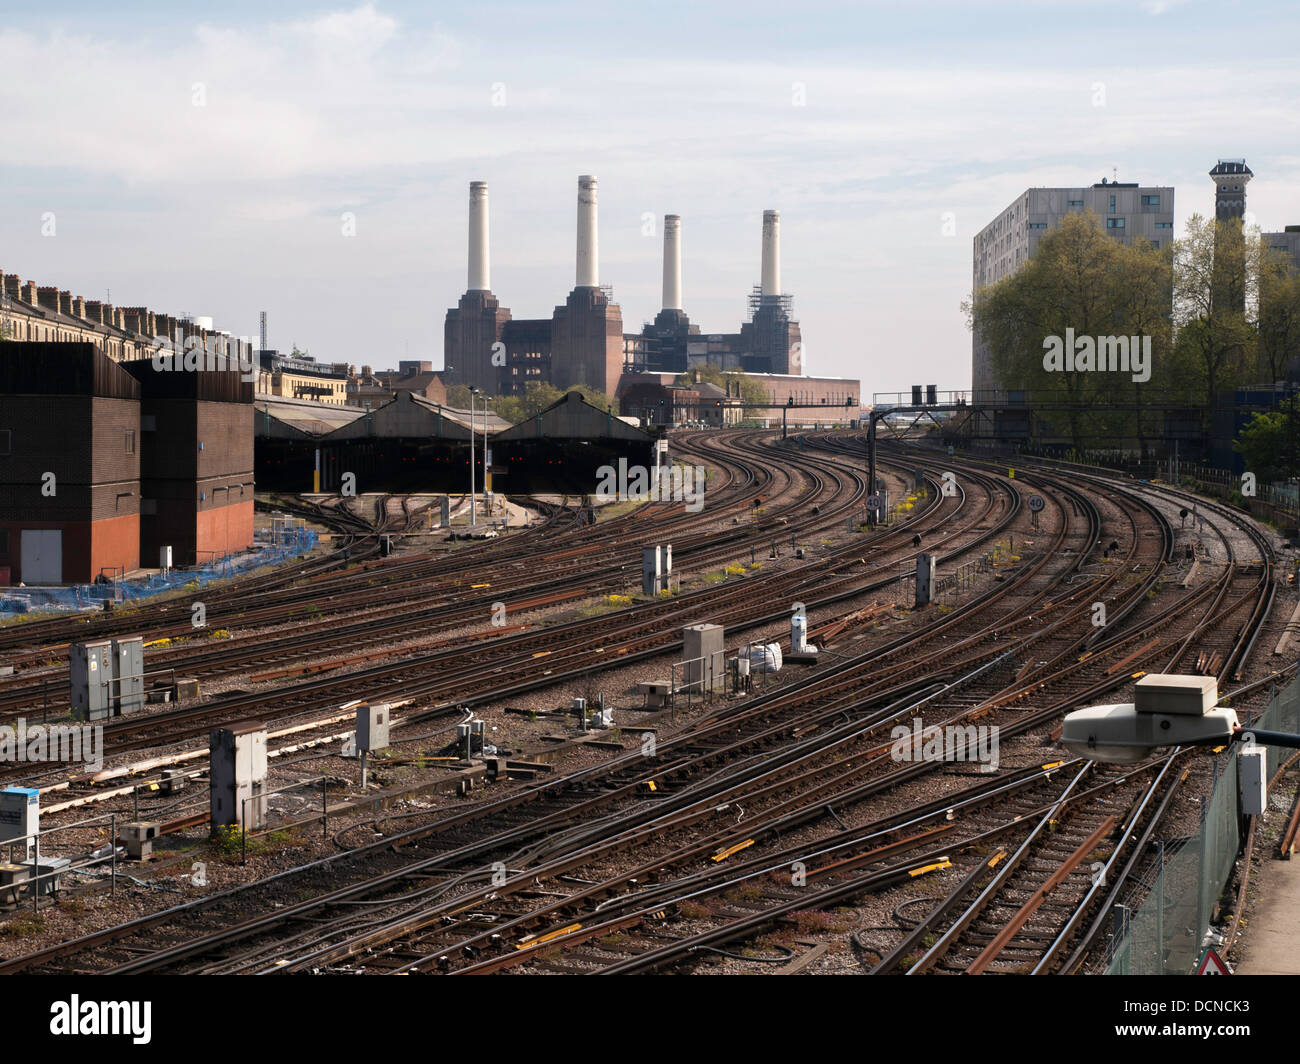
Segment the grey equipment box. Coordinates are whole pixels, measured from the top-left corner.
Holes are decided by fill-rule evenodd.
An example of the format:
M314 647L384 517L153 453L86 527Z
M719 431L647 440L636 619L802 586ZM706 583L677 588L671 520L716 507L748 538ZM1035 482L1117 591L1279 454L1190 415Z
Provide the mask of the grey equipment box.
M356 750L370 752L384 749L389 746L389 716L390 706L386 704L373 704L363 703L356 708Z
M141 861L151 858L153 841L159 836L159 824L155 822L131 822L121 826L119 838L126 846L129 858Z
M116 687L113 693L119 697L117 711L121 714L135 712L145 705L143 649L143 638L138 636L112 640Z
M81 721L102 720L111 716L111 691L113 675L113 658L111 641L103 640L81 644L74 644L69 648L70 666L70 700L74 719Z
M1135 706L1137 712L1197 716L1202 716L1214 709L1218 702L1217 680L1211 676L1164 674L1151 674L1140 678L1136 685Z

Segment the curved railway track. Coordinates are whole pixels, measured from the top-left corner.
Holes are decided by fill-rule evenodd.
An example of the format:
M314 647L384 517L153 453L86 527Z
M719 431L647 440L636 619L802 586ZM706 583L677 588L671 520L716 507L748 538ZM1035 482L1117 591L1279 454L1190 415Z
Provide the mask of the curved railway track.
M927 728L997 727L1003 738L1045 736L1067 709L1117 692L1142 670L1186 667L1193 651L1224 680L1241 677L1272 600L1272 548L1247 524L1238 523L1260 558L1239 558L1231 537L1222 534L1223 571L1167 602L1177 536L1160 506L1129 486L1026 466L1012 482L987 463L944 458L942 468L959 470L961 496L948 502L938 491L938 469L927 455L932 504L867 541L883 558L852 573L843 568L858 545L789 572L626 611L621 660L674 649L666 630L705 609L731 630L787 618L790 610L753 608L755 586L769 604L791 596L829 611L897 581L897 560L916 554L915 534L948 566L1022 526L1025 488L1049 498L1048 523L1027 555L966 602L869 648L828 661L800 680L705 713L654 746L501 795L368 842L340 833L341 853L252 885L192 902L1 964L0 971L58 970L67 957L81 970L279 972L337 970L482 973L509 969L622 973L688 968L792 921L938 873L961 878L890 952L862 968L879 971L1065 970L1080 963L1099 927L1090 858L1106 843L1116 867L1135 839L1151 829L1185 772L1180 754L1123 772L1081 761L1021 765L993 776L948 778L941 796L909 802L909 787L934 784L944 767L921 759L901 764L887 737L924 713ZM819 438L789 465L806 471L816 499L825 486L836 505L816 504L827 525L859 507L865 485L855 463L857 439ZM558 665L583 670L595 642L609 652L610 614L602 637L586 636L582 623L548 629ZM493 653L516 648L502 672L515 671L537 644L524 632L494 641ZM423 698L451 696L477 666L470 650L465 675L448 673L446 690L424 680ZM744 456L744 433L690 444L715 457L733 447ZM396 672L374 671L364 681L392 680L394 693L418 690ZM304 891L311 897L275 907L277 892ZM1105 627L1090 622L1099 601L1108 607ZM731 474L743 495L760 481ZM521 688L507 684L483 695L497 699ZM123 750L132 743L128 721L116 741ZM380 829L404 818L378 817Z

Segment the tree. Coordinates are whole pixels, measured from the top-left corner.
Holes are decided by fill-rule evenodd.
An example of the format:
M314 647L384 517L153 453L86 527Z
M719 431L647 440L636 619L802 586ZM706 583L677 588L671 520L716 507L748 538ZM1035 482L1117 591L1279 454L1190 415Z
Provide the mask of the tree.
M447 400L447 405L457 409L469 409L471 398L470 388L465 385L452 385L446 388Z
M523 405L521 398L511 396L500 396L492 399L491 408L498 417L512 424L516 424L524 420Z
M1139 405L1143 394L1135 385L1168 380L1164 365L1169 347L1169 308L1172 283L1170 254L1143 241L1129 248L1106 233L1097 214L1090 212L1069 214L1040 240L1033 257L1010 276L975 293L964 306L970 325L990 346L995 372L1003 388L1057 395L1068 404L1069 433L1078 449L1083 446L1083 411L1090 410L1106 436L1142 438L1142 416L1106 409L1121 405ZM1048 343L1055 337L1063 345L1069 331L1076 337L1139 337L1140 346L1150 337L1151 363L1144 372L1070 372L1044 361Z
M1217 221L1193 214L1187 225L1185 237L1174 243L1174 318L1179 352L1195 362L1207 409L1213 409L1219 395L1242 382L1255 345L1256 333L1246 314L1253 278L1258 276L1260 261L1260 242L1244 238L1240 220Z
M578 392L586 402L604 411L612 411L617 414L617 403L603 391L583 385L573 385L566 389L563 394Z
M1288 255L1283 252L1263 252L1259 281L1258 347L1258 377L1261 384L1272 384L1284 379L1287 365L1292 359L1300 358L1300 271L1294 268Z
M1250 422L1243 428L1233 448L1243 456L1246 470L1253 473L1259 481L1267 483L1300 475L1300 398L1292 397L1277 411L1254 414Z
M532 417L558 402L563 394L559 390L548 383L535 381L529 381L526 386L524 395L521 401L521 420Z

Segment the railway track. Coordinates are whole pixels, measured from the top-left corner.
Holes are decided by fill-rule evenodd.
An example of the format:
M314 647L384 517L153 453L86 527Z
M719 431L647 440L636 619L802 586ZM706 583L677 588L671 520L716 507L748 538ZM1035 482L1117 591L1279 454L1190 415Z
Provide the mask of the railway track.
M287 874L283 883L330 883L295 905L249 914L252 887L201 900L0 966L3 970L56 970L66 955L85 968L119 971L495 971L504 969L623 972L691 968L730 944L752 942L782 923L934 874L962 875L943 912L970 919L924 925L938 939L916 957L902 952L887 969L1016 970L1079 948L1096 898L1087 873L1101 844L1148 831L1173 779L1168 761L1121 773L1082 763L1021 766L907 809L847 824L873 802L891 801L944 770L921 760L900 767L884 741L890 727L920 715L945 727L993 721L1005 738L1046 733L1067 708L1118 690L1144 667L1174 665L1228 627L1236 636L1221 654L1222 675L1239 674L1270 602L1267 544L1258 540L1260 560L1232 558L1220 575L1167 604L1156 603L1174 558L1174 531L1159 507L1127 488L1026 470L1013 484L977 463L952 463L978 498L925 511L927 546L947 541L949 564L1015 526L1026 486L1048 494L1056 528L1038 554L970 601L917 630L823 667L803 680L706 714L646 755L638 750L370 842L339 841L345 852ZM773 585L773 595L827 584L824 571ZM1095 629L1087 619L1097 600L1110 607L1110 624ZM846 601L872 585L861 579L845 584ZM880 537L905 540L919 519ZM952 525L977 513L973 528L961 535ZM811 831L817 837L791 845L790 833ZM796 887L788 874L797 863L805 877Z

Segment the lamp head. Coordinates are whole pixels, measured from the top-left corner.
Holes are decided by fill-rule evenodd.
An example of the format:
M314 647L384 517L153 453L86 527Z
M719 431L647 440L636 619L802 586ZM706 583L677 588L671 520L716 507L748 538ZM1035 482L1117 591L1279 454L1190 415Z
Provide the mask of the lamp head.
M1072 712L1065 717L1060 741L1076 756L1112 763L1130 764L1142 761L1160 747L1228 744L1239 725L1234 709L1216 708L1199 715L1140 712L1134 703L1090 707Z

